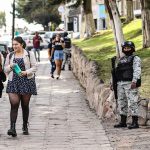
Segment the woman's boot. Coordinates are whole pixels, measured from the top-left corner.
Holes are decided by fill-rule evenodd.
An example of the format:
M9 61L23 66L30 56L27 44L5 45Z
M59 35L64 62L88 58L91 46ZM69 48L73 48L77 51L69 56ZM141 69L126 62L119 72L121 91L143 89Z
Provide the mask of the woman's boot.
M127 116L123 115L121 115L121 120L119 124L114 125L114 128L120 128L127 127L126 120L127 120Z
M11 126L7 133L8 135L12 135L12 137L16 137L17 135L15 127L15 123L12 123L11 121Z
M138 120L138 116L132 116L132 123L129 127L128 125L128 129L134 129L139 128Z
M22 130L24 135L28 135L29 134L28 129L28 122L24 122L23 125Z

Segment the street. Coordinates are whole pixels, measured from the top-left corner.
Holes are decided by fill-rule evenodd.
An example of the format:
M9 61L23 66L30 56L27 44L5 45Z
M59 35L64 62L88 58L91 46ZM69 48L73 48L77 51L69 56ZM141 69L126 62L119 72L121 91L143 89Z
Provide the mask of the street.
M10 106L8 97L4 89L3 96L0 106L0 150L113 150L107 137L104 129L100 121L94 112L90 109L86 100L85 93L84 89L80 85L77 79L73 76L72 72L67 70L62 72L60 80L52 79L49 74L50 66L49 62L47 58L47 51L43 50L41 53L41 61L39 64L38 71L36 77L38 92L38 96L32 96L30 104L29 129L30 135L22 135L22 114L21 109L19 109L17 122L16 126L17 136L16 138L6 135L10 125L9 118Z

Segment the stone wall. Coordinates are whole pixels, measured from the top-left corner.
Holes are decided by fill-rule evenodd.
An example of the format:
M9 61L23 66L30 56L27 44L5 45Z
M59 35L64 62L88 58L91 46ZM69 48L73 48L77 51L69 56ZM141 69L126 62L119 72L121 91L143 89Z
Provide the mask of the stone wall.
M73 46L72 49L72 57L71 59L73 72L76 77L77 77L81 84L85 89L86 91L86 95L87 101L88 101L91 108L95 110L97 115L102 119L116 119L117 114L116 107L116 103L115 101L113 92L110 89L108 85L104 84L104 82L98 77L97 72L98 67L97 63L93 61L89 61L83 53L81 49L75 46ZM150 119L149 115L148 115L150 111L149 112L148 105L148 100L139 98L140 116L140 123L141 125L145 125L148 119Z
M75 46L73 46L72 51L72 59L71 59L73 71L74 74L78 79L83 87L85 88L86 92L86 97L88 101L91 108L96 110L97 115L101 118L113 118L115 117L114 114L115 107L114 98L113 92L110 90L108 86L104 84L104 83L97 75L97 71L98 65L93 61L89 61L83 53L81 49L80 49Z

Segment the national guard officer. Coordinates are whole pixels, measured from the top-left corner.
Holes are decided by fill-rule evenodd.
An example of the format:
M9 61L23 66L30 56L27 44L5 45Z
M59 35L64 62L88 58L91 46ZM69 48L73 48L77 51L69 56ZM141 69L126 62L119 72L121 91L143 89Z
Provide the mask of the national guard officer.
M129 41L124 41L126 42L122 43L122 51L125 55L118 60L117 66L115 70L116 71L117 87L118 102L120 117L121 115L121 120L119 124L114 125L115 128L118 128L127 127L126 121L127 119L127 114L130 110L132 117L132 124L128 126L128 130L129 129L139 128L138 121L138 88L141 84L141 59L137 56L132 54L135 52L135 46L133 42Z
M63 51L64 53L64 57L62 66L62 70L65 70L65 65L67 62L68 66L68 70L71 70L71 59L70 61L71 57L71 40L68 36L68 32L64 32L64 41L65 47Z

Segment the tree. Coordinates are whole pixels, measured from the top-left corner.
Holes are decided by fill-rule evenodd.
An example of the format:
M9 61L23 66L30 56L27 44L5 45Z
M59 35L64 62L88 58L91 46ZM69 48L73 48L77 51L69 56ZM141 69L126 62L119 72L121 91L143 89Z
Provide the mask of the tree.
M116 50L117 54L119 57L123 56L121 45L121 44L124 40L124 37L122 29L121 21L118 13L116 1L114 0L105 0L104 3L105 1L105 5L110 18L110 20L114 34L114 36L116 44Z
M6 28L6 16L5 12L0 12L0 27L1 29L4 25Z
M35 22L43 25L44 29L47 29L48 27L48 23L50 22L54 23L58 25L61 21L60 16L57 10L58 7L57 6L53 7L55 6L50 6L45 2L47 1L39 0L35 0L37 1L32 0L32 1L23 0L19 0L17 5L16 8L17 13L18 11L17 17L20 18L24 18L27 22L31 23Z
M133 6L133 0L126 0L127 9L127 13L126 20L127 23L133 20L134 19Z
M143 39L143 48L145 48L150 47L150 0L141 0L142 14L142 25Z
M91 0L83 0L83 13L82 11L83 24L85 24L85 32L87 35L87 37L91 37L95 32L95 25L92 12L92 5ZM81 31L81 35L83 38L84 34L84 27ZM84 21L85 19L85 23Z

